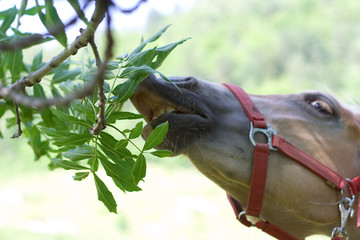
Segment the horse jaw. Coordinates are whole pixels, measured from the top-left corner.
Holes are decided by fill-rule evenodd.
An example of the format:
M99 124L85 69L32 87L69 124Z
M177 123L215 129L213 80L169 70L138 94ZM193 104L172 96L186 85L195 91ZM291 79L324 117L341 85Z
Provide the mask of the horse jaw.
M158 148L167 148L178 154L186 154L200 171L239 201L246 207L252 168L253 147L248 139L249 121L238 101L224 86L191 78L173 78L175 84L180 88L181 92L170 83L160 79L150 76L139 85L132 100L140 112L147 116L148 125L143 134L145 138L155 126L169 120L169 131L163 144ZM272 126L281 136L344 176L353 177L360 167L353 163L357 155L357 147L360 143L358 135L349 136L351 122L351 112L345 110L335 100L330 98L339 116L335 119L324 119L321 115L314 111L305 98L313 92L296 95L268 96L251 96L253 101ZM329 234L335 226L338 226L340 217L336 203L339 199L338 192L332 189L321 179L277 152L270 152L268 174L262 215L268 220L299 238L314 234ZM346 121L342 121L341 116L347 114ZM355 237L356 231L349 236Z

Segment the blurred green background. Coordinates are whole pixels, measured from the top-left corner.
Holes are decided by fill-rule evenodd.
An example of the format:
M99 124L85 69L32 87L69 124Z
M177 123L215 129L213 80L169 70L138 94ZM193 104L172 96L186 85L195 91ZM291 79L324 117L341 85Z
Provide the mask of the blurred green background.
M348 0L273 0L269 1L251 0L194 0L191 7L166 13L152 10L145 26L118 31L115 56L135 48L142 35L149 36L167 24L174 24L160 41L159 46L188 37L193 38L177 48L161 68L161 72L169 76L194 76L208 81L237 83L250 93L262 94L281 93L295 93L310 89L318 89L332 93L347 103L357 103L360 82L358 78L360 71L360 2ZM98 239L191 240L240 239L244 240L273 239L257 230L242 227L235 219L223 191L203 176L183 157L149 160L147 176L142 192L124 194L113 188L119 206L118 215L110 214L98 200L91 177L79 183L72 180L72 174L61 170L49 172L45 158L34 163L32 151L24 139L8 139L16 129L8 129L1 140L0 197L0 240L44 239L48 240L81 239L93 240ZM329 239L316 236L308 239ZM4 119L0 128L5 129ZM132 109L130 103L127 108Z

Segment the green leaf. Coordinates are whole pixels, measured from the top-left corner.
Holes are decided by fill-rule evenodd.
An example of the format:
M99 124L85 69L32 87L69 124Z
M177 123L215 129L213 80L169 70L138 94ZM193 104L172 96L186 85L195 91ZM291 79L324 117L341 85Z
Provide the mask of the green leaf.
M155 56L156 48L158 47L154 47L154 48L144 51L138 53L132 56L132 58L128 60L125 66L124 67L136 66L147 65L151 63Z
M141 134L143 126L143 122L138 122L136 125L131 131L129 135L130 140L131 139L138 138Z
M118 213L117 212L117 205L115 200L112 194L101 179L94 173L93 172L96 188L97 190L98 200L104 203L104 204L110 212Z
M159 68L164 61L173 49L174 49L179 45L183 43L189 39L190 38L188 38L167 45L156 49L155 55L154 59L156 60L149 65L154 69L155 69Z
M57 11L53 4L53 0L45 0L45 7L46 11L45 20L45 26L51 35L53 35L58 41L61 44L65 47L67 46L67 39L65 31L65 27L58 15Z
M66 138L64 138L54 139L54 144L58 146L68 146L77 145L81 145L85 143L91 139L93 137L88 133L80 134L68 133L68 137Z
M100 161L104 168L107 175L111 177L114 181L117 186L123 191L137 191L142 190L134 184L134 181L132 173L132 168L129 167L131 166L127 166L125 162L120 162L116 164L112 163L105 158L101 157Z
M116 143L114 148L116 149L114 150L120 150L118 149L124 148L128 145L128 141L127 139L124 139L120 140Z
M77 92L81 90L81 85L79 84L75 84L74 81L70 80L66 80L68 81L61 82L59 86L60 89L66 94L73 93Z
M62 169L71 170L88 170L90 169L86 167L75 163L71 161L63 160L59 158L52 158L51 160L55 167L64 168Z
M96 156L97 157L93 157L89 159L87 163L91 166L91 170L95 172L98 171L99 161L98 157Z
M119 64L122 62L118 61L111 61L109 62L108 62L106 66L106 70L114 70L119 68Z
M33 86L34 96L40 98L45 98L45 93L42 86L40 84L36 84Z
M146 175L146 160L143 154L140 154L137 159L134 166L132 173L134 178L134 183L136 184L140 183L138 182L143 179Z
M169 25L168 25L156 33L148 39L144 41L130 54L128 58L131 59L138 53L142 51L145 46L149 43L153 42L160 38L163 33L171 26Z
M57 146L65 146L70 147L76 145L81 145L90 140L93 136L87 131L81 134L78 134L63 130L58 130L58 129L42 127L40 130L51 138L53 144Z
M101 144L100 147L108 157L110 157L113 161L118 163L122 161L120 160L126 157L131 157L132 155L130 151L125 148L115 149L115 146L118 141L113 137L109 134L103 131L100 133L100 137L99 139Z
M137 85L137 82L131 79L129 79L124 82L125 83L120 84L114 88L113 93L116 97L116 102L124 102L130 98L135 92L135 89Z
M105 85L103 85L104 91L104 93L109 93L110 91L110 85L106 82L102 83Z
M114 123L118 120L125 120L136 119L140 119L144 118L144 116L139 114L137 114L130 112L112 112L107 118L107 123Z
M49 141L41 141L41 137L39 129L35 126L30 126L26 128L29 134L28 144L31 146L35 155L35 160L38 160L39 158L47 153L49 146Z
M70 149L64 153L63 152L63 156L71 160L72 161L77 161L85 159L88 159L94 156L93 149L91 146L76 146L76 148L74 149Z
M18 11L15 5L13 8L7 10L3 21L0 27L0 31L1 33L5 33L10 27L11 25L14 21L16 17Z
M49 108L44 108L39 110L41 117L45 125L45 126L50 127L54 126L55 122L53 116L53 114ZM46 98L45 93L41 85L39 84L37 84L33 86L34 96L40 98Z
M139 53L135 55L130 59L128 61L125 67L136 66L138 67L142 65L147 65L154 69L156 69L161 66L161 65L166 58L170 53L173 50L179 45L183 43L189 39L189 38L183 40L169 44L160 48L156 47L153 48Z
M49 108L44 108L39 110L40 112L41 117L45 125L45 126L50 127L54 126L55 124L55 123L52 112L51 111Z
M133 84L138 83L145 79L145 78L151 74L158 74L166 81L173 84L179 91L181 91L177 86L176 84L175 84L169 79L164 75L158 71L146 65L141 65L143 66L135 66L126 68L120 75L119 78L129 78L128 82L130 80L134 82ZM130 97L133 95L134 91L133 89L132 95L131 93ZM132 88L135 89L136 85Z
M21 68L22 64L18 64L23 62L23 56L22 49L15 49L17 50L9 51L5 52L5 56L7 63L7 67L10 72L12 76L12 82L15 82L20 76Z
M0 118L3 116L8 109L5 104L0 103Z
M88 20L87 20L83 11L81 8L79 3L78 0L68 0L68 1L76 12L79 18L86 24L88 24Z
M146 78L146 76L147 76L152 73L157 73L159 72L153 69L149 66L145 65L140 65L142 66L136 66L128 67L120 74L119 78L132 78L130 79Z
M20 105L19 107L20 109L22 120L29 121L31 122L33 119L33 109Z
M22 2L19 10L18 11L18 16L17 29L20 25L20 18L24 15L28 1L29 0L22 0Z
M95 67L93 68L83 71L79 77L81 79L85 81L91 81L97 76L98 72L98 68ZM104 77L105 80L113 79L115 76L113 72L109 70L105 70Z
M39 53L37 53L33 59L31 67L31 71L35 71L36 70L41 66L42 60L42 50L40 50Z
M71 102L71 107L75 109L78 112L85 115L87 120L93 122L91 123L95 123L96 119L95 115L97 114L93 112L93 110L84 103L80 103L76 101L75 100L72 104Z
M57 73L60 72L67 70L71 69L70 68L70 60L68 60L70 59L66 60L57 67L50 72L55 74Z
M74 180L79 181L80 181L88 177L89 173L90 172L77 172L73 177Z
M160 144L163 140L168 130L168 121L157 126L149 135L146 140L144 145L143 150L148 150Z
M24 14L25 15L33 16L37 14L38 14L37 8L36 6L31 8L30 8L25 11ZM40 10L45 8L45 6L38 6Z
M159 150L151 152L151 154L157 157L161 158L165 157L172 156L174 155L172 151L168 150Z
M68 80L74 80L81 72L81 68L74 68L76 69L69 70L65 70L60 72L56 72L53 77L52 80L53 83L59 83Z
M53 128L49 128L44 127L40 128L40 131L49 136L55 138L66 138L68 136L69 132L64 130L60 130Z
M17 124L17 120L16 117L12 117L10 118L6 118L6 127L9 128Z
M76 117L69 115L63 112L53 108L51 110L54 115L62 121L73 123L73 124L80 125L90 128L92 127L92 125L84 120L76 118Z

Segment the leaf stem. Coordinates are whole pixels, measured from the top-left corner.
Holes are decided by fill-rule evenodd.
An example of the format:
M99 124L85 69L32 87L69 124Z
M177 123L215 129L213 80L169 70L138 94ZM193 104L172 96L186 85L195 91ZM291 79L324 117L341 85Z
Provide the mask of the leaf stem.
M106 125L110 127L111 127L118 131L119 133L123 135L125 139L133 145L140 153L141 155L144 151L145 150L141 150L132 140L127 137L125 133L113 125L109 124Z
M92 163L91 168L91 172L95 173L95 164L98 158L98 141L99 135L96 135L95 141L95 145L94 150L95 148L94 157L94 161Z

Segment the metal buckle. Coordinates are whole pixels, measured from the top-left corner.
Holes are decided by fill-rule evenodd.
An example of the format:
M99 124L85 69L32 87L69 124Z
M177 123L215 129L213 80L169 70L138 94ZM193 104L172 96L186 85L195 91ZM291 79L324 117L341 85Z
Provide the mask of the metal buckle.
M238 215L238 219L241 219L244 215L246 219L246 220L252 224L252 226L256 226L256 223L260 221L267 222L266 220L261 214L257 217L249 215L247 215L245 210L243 211L241 211Z
M267 137L267 144L269 145L269 149L277 151L276 150L278 149L272 145L272 142L273 136L277 134L277 133L268 123L266 129L264 128L256 128L254 127L252 122L250 122L250 128L249 137L251 142L255 147L256 143L254 137L256 133L261 133Z
M334 228L331 236L333 237L338 236L346 239L347 240L348 240L348 234L346 230L345 229L346 224L349 218L353 218L352 217L354 213L354 208L353 210L352 206L355 200L355 195L353 195L351 199L344 196L339 204L339 209L341 216L341 225L340 227L336 227ZM341 194L343 197L343 192L341 189Z

